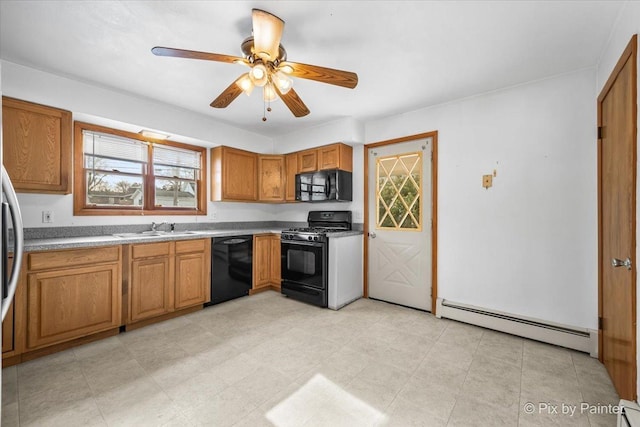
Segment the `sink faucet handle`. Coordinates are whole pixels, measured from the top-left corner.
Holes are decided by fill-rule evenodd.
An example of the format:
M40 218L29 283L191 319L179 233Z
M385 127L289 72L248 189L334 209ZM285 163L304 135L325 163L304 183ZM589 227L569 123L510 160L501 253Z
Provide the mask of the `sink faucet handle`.
M154 222L152 222L151 225L151 231L156 231L157 229L157 224Z
M170 226L170 230L171 232L175 231L175 223L171 223L169 224Z

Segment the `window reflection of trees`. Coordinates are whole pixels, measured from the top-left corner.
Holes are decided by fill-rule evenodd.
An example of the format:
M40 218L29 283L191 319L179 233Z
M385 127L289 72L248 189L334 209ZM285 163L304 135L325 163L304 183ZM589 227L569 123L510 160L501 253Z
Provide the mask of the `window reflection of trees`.
M421 205L420 201L422 160L421 153L412 153L407 155L393 156L379 159L377 168L378 188L377 204L378 208L378 228L403 229L420 229L420 213Z

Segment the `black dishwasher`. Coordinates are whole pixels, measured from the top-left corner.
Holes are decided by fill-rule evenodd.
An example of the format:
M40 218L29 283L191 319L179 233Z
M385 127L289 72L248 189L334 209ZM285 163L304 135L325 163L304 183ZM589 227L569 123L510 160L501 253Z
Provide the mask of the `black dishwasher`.
M238 236L221 237L212 239L211 285L211 302L206 305L212 305L247 295L252 286L252 271L253 235L240 235Z

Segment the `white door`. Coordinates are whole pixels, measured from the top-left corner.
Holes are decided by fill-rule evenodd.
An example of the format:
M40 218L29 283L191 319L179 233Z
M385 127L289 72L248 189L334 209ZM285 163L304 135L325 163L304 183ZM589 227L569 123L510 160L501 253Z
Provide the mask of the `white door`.
M369 172L368 197L369 230L368 271L369 297L429 311L431 310L431 167L432 139L428 138L377 147L368 149Z

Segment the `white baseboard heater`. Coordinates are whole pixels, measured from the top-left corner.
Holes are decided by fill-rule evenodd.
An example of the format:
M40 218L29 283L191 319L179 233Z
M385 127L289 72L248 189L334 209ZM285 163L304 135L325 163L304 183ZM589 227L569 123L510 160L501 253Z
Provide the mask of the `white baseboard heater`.
M455 320L499 331L588 353L593 357L597 357L598 345L598 330L579 328L511 314L460 303L453 302L438 298L436 316Z

